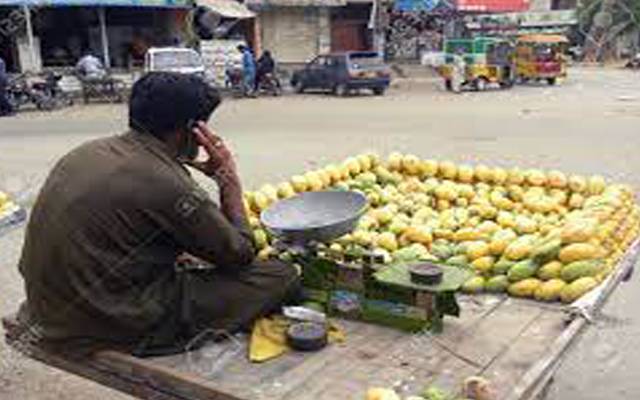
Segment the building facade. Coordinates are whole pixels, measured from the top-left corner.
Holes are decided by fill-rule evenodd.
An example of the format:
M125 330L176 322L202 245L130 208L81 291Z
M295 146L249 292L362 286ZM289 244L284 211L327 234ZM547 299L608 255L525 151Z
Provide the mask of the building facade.
M53 1L34 0L7 0L0 3L0 16L2 23L0 30L0 53L7 62L10 71L38 71L44 68L71 67L85 54L91 53L101 58L107 67L126 69L142 66L144 54L149 47L173 45L182 40L186 15L193 4L191 0L60 0Z

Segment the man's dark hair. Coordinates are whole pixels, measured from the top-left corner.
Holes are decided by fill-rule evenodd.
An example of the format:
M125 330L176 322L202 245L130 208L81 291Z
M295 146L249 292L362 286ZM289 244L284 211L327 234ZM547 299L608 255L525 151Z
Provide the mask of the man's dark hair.
M133 85L129 105L129 127L135 131L149 133L161 139L166 135L181 129L187 129L190 122L201 120L206 122L221 102L220 93L198 76L166 72L151 72L142 77Z

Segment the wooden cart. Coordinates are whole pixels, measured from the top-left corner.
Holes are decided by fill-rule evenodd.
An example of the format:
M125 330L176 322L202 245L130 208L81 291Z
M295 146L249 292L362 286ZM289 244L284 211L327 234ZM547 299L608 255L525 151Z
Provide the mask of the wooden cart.
M0 218L0 236L4 235L4 234L13 229L17 228L25 222L27 218L27 212L24 208L20 208L11 214L4 217Z
M246 358L247 346L246 338L235 338L220 344L211 344L198 351L167 357L141 359L117 351L102 351L86 359L78 359L70 355L49 351L34 344L11 318L4 319L8 342L16 349L44 363L144 399L201 400L326 400L362 399L367 388L373 386L394 387L402 394L417 394L431 383L454 392L466 377L477 374L488 378L496 389L499 400L523 400L536 399L542 394L566 351L588 324L592 314L599 309L637 261L639 244L637 241L629 250L614 273L600 287L569 307L498 296L461 297L462 316L458 319L447 319L442 335L410 334L387 328L350 321L340 321L347 334L347 341L340 345L332 345L318 353L292 353L263 364L251 364Z

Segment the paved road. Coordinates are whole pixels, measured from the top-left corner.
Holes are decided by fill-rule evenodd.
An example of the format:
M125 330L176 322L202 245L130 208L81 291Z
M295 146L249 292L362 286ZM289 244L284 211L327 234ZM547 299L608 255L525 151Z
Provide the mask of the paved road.
M639 184L640 159L635 154L640 148L640 75L625 71L585 69L572 71L572 78L560 87L535 86L519 87L507 92L470 93L458 96L446 93L431 83L411 84L403 82L386 97L357 97L340 99L322 95L290 96L279 98L227 102L216 116L213 125L235 147L242 176L249 189L265 182L276 182L291 175L365 150L410 152L425 157L505 165L540 166L584 173L601 172L614 179ZM640 364L640 323L636 317L640 296L639 284L635 281L619 289L605 309L606 318L596 324L572 351L560 371L549 395L548 400L591 400L640 398L640 381L636 378ZM80 142L126 130L125 108L119 106L76 107L48 114L28 113L0 121L0 187L16 194L24 204L30 204L47 171L60 156ZM123 399L127 397L83 380L17 357L0 344L0 399ZM0 239L0 314L12 312L24 295L20 279L15 269L23 233L20 229Z

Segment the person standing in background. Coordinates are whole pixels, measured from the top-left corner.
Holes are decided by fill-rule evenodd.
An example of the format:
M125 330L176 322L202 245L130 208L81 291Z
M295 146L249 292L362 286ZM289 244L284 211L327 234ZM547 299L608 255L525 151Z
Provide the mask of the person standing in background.
M0 116L9 115L13 113L13 108L10 103L8 99L7 87L8 85L8 77L6 71L6 65L3 59L0 56Z
M245 94L250 95L254 93L255 82L256 76L256 64L254 56L251 50L248 46L242 45L237 46L237 50L242 53L243 75L243 79Z

